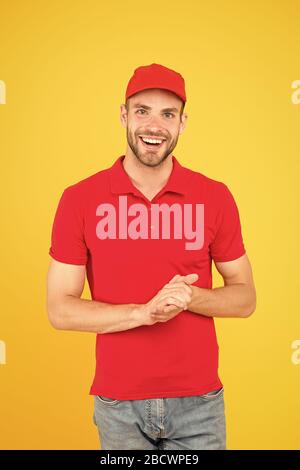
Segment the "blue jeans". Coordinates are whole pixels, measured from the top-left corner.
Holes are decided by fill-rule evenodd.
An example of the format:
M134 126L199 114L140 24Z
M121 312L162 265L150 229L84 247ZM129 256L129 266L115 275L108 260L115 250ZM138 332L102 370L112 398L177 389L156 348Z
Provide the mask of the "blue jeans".
M120 450L155 450L159 449L174 450L180 449L185 450L210 450L217 449L226 450L226 429L224 399L224 387L204 394L184 397L129 400L119 400L107 397L95 395L93 420L98 430L101 449Z

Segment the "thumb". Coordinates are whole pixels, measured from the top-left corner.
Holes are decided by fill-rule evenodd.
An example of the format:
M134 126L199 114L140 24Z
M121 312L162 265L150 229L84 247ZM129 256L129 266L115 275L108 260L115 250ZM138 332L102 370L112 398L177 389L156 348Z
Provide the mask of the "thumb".
M194 273L193 273L191 274L190 274L183 276L183 281L187 283L188 284L192 284L197 281L199 277L198 274Z

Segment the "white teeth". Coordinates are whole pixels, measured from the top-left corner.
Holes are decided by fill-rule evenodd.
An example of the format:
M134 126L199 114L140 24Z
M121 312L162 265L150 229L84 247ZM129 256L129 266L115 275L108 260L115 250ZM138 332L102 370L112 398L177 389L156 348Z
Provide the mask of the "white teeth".
M141 137L144 142L153 143L157 143L159 144L163 141L161 140L146 138Z

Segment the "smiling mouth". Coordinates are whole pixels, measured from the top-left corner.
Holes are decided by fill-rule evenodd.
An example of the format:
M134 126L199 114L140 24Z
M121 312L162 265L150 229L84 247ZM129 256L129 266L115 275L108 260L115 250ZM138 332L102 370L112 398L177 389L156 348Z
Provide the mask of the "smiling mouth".
M157 150L163 146L163 145L166 141L166 139L160 139L148 138L153 141L155 142L145 142L141 136L137 136L139 137L139 139L145 148L153 150ZM157 143L158 140L162 140L161 143Z

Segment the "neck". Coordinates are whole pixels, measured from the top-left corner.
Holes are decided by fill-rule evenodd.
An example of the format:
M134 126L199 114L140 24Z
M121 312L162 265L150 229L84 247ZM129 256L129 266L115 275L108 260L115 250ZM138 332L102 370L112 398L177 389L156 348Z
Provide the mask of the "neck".
M142 163L138 160L134 154L126 153L125 157L123 160L123 165L124 169L128 175L132 182L137 188L141 190L145 190L149 192L156 192L160 190L167 182L171 174L173 166L172 157L172 153L159 165L154 167L148 166Z

